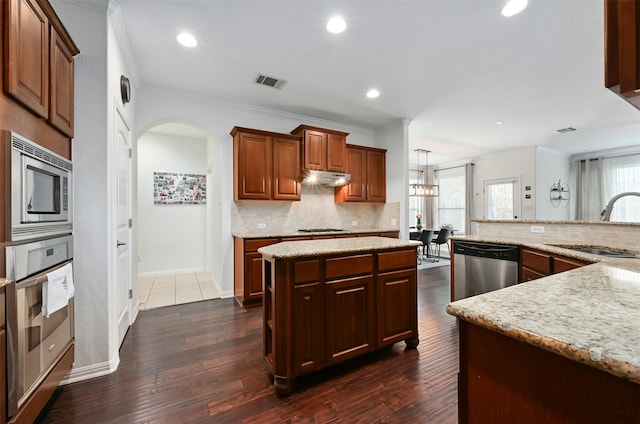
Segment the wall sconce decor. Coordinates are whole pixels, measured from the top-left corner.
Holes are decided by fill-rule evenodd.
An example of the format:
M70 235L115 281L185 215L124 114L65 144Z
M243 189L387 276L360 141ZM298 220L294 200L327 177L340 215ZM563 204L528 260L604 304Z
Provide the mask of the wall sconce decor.
M557 183L553 183L550 189L550 200L553 207L566 206L568 205L570 197L570 191L568 185L564 183L561 183L560 179Z

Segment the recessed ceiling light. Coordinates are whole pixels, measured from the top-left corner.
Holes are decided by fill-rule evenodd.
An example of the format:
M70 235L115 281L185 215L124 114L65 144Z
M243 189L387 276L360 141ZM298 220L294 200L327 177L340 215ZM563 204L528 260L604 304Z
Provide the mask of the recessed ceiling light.
M376 89L370 89L366 94L367 97L372 99L380 96L380 92Z
M197 41L194 36L188 33L180 33L177 37L177 41L182 45L186 47L194 47L198 45Z
M496 125L502 125L503 123L503 121L496 121Z
M333 17L327 22L326 29L331 33L335 33L335 34L344 32L345 30L347 25L345 21L342 17L336 16L337 17Z
M528 0L509 0L502 9L501 14L506 17L510 17L515 15L519 13L525 9L528 3Z

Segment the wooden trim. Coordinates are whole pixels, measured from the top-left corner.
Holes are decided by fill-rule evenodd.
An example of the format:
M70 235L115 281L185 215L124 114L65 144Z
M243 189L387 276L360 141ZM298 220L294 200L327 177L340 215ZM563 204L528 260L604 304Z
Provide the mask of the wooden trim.
M303 131L309 130L332 134L343 136L345 137L349 135L349 133L335 130L317 127L313 126L306 125L302 124L304 125L300 125L293 130L292 129L291 134L295 134L299 135Z
M273 132L261 130L242 127L234 126L229 134L234 137L238 133L248 133L257 135L261 135L269 137L273 137L289 139L301 141L301 137L299 136L290 134Z

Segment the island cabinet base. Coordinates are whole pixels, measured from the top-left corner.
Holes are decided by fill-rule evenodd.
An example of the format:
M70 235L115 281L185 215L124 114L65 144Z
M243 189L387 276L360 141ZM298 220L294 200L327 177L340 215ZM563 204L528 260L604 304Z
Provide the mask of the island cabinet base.
M405 341L409 349L418 346L417 315L416 255L414 246L399 250L278 259L264 257L264 354L277 396L286 396L292 391L295 378L373 351L400 341Z
M459 423L640 423L640 385L506 336L459 319L460 343L459 405Z

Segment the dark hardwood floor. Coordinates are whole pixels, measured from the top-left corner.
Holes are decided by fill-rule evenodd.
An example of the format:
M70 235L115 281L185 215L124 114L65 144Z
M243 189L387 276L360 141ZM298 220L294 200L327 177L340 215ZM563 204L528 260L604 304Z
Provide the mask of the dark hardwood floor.
M449 266L418 271L418 306L420 343L417 350L406 350L403 342L374 353L298 379L295 392L287 398L276 398L266 373L262 353L262 308L243 310L231 299L219 299L142 311L129 331L121 348L119 369L109 375L59 387L38 419L38 423L305 423L457 423L458 342L456 320L444 311L449 298Z

